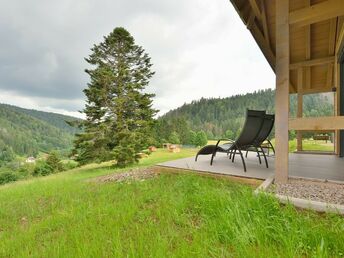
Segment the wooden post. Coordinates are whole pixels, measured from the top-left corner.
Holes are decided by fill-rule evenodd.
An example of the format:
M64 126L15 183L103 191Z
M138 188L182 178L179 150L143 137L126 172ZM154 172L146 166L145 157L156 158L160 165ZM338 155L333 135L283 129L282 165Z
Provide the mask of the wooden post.
M275 129L276 145L275 181L283 183L288 181L288 155L289 150L288 143L288 132L289 110L289 86L290 82L289 73L289 63L290 65L289 48L289 0L280 0L276 2L276 100L275 98L276 119Z
M297 107L297 118L302 118L303 114L303 96L302 92L303 88L303 68L299 68L298 71L298 77L297 86L298 90ZM297 131L297 151L302 151L302 133L301 131Z

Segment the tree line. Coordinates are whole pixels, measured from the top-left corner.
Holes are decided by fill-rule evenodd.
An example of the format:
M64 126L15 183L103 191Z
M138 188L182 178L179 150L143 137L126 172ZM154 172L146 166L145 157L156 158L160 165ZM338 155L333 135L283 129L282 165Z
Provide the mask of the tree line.
M185 132L190 131L204 131L208 139L215 139L223 137L234 139L239 136L244 122L247 109L264 110L268 113L273 114L275 105L275 90L270 89L260 90L251 93L223 98L203 98L184 105L174 110L169 111L158 119L157 131L161 138L168 139L168 137L173 131L180 132L181 138L185 139ZM304 95L303 100L303 117L332 116L334 111L334 97L333 93L324 93L320 94L312 94ZM295 93L290 96L290 116L295 118L297 111L297 97ZM274 138L274 129L271 135ZM163 126L163 130L159 129Z

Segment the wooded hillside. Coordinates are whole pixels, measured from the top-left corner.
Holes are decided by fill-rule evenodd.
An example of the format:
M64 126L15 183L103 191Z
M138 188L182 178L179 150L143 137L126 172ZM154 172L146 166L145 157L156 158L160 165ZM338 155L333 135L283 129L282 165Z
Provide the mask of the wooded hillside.
M212 139L230 135L235 138L240 131L245 117L246 109L250 109L265 110L269 113L274 113L275 90L270 89L253 92L243 95L237 95L225 98L213 98L207 99L203 98L184 105L163 115L158 119L171 127L173 131L178 131L178 123L176 126L176 119L181 120L185 120L191 130L196 131L202 130L205 131L209 139ZM304 106L304 117L317 116L322 116L333 115L333 93L325 93L323 94L315 94L305 95L303 100ZM297 107L296 96L291 95L290 100L290 108L291 116L295 116ZM183 125L185 132L185 125ZM167 126L164 130L166 131ZM163 137L168 138L168 136Z
M4 104L0 104L0 150L13 151L16 154L26 156L35 155L39 152L48 152L52 150L65 150L71 148L75 133L78 129L69 126L65 121L79 120L77 118L51 113L33 110L29 110Z

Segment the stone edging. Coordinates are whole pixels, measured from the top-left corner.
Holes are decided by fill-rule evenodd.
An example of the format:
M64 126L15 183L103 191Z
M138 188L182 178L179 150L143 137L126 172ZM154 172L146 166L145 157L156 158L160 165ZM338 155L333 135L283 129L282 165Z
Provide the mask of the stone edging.
M316 201L309 200L298 198L282 195L277 194L273 194L281 203L288 204L288 203L292 204L296 207L304 209L310 209L314 210L318 212L329 212L336 213L342 215L344 215L344 205L334 204ZM265 192L274 181L274 176L271 176L265 180L253 193L258 194L262 192Z

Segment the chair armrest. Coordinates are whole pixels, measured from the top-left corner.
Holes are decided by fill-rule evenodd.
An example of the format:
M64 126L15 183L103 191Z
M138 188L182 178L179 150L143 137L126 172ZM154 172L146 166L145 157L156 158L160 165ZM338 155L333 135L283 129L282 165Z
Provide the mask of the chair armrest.
M216 148L218 146L221 141L226 141L232 143L234 143L234 141L230 139L224 138L220 139L219 139L216 144Z

